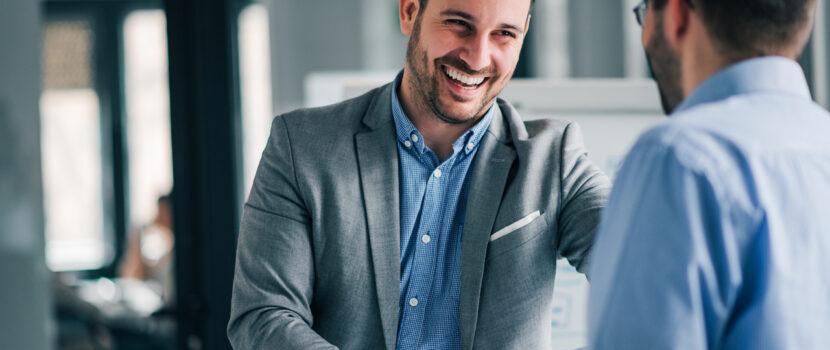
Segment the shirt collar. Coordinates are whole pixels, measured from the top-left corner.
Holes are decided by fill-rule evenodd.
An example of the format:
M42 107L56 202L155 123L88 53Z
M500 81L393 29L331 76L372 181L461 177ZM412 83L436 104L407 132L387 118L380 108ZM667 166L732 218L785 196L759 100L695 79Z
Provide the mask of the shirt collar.
M403 76L403 69L395 79L393 86L391 95L392 103L392 113L395 124L398 141L406 147L414 146L419 153L425 152L425 147L422 136L415 126L413 125L401 106L397 93L399 87ZM483 136L489 127L497 104L493 103L484 116L475 125L456 140L453 144L453 153L456 154L462 149L468 154L475 150Z
M809 88L802 69L795 61L781 57L768 56L746 60L732 65L724 69L707 79L676 109L675 113L683 111L701 104L722 100L733 96L747 93L770 92L793 95L811 100Z

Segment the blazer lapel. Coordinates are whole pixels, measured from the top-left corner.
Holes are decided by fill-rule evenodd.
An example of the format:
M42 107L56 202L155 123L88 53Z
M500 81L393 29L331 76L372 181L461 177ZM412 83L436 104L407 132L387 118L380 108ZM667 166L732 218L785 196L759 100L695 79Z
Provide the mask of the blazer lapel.
M366 112L363 122L371 129L355 136L363 198L366 214L373 266L381 320L387 349L395 349L398 323L400 272L399 169L394 124L391 112L390 92L391 84L381 89Z
M505 143L511 140L500 108L497 108L489 129L482 141L472 168L472 175L465 218L462 241L462 249L460 295L460 325L462 349L472 349L477 322L479 302L484 270L485 257L490 235L499 209L509 172L516 155L515 149Z

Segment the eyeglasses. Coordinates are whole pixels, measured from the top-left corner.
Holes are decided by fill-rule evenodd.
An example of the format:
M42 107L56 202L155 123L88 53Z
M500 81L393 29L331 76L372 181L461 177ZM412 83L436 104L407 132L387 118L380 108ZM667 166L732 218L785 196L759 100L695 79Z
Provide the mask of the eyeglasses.
M642 0L638 5L634 7L633 11L638 24L643 27L647 13L648 5L648 0ZM687 5L693 10L695 8L694 3L690 0L686 0Z
M643 0L636 6L633 9L634 14L638 24L642 27L647 14L647 0Z

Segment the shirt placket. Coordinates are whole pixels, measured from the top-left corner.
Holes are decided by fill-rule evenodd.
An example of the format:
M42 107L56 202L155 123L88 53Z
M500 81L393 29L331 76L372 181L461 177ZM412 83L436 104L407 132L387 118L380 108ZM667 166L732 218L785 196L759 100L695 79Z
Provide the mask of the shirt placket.
M427 180L422 210L421 221L418 227L412 281L407 291L404 315L412 328L404 330L408 339L415 344L408 344L414 347L418 347L422 337L427 308L431 299L431 292L437 265L438 244L441 234L443 217L444 195L447 190L448 181L445 180L453 164L452 160L432 170ZM437 164L437 159L428 151L421 155L421 165L425 167L435 167L431 164Z

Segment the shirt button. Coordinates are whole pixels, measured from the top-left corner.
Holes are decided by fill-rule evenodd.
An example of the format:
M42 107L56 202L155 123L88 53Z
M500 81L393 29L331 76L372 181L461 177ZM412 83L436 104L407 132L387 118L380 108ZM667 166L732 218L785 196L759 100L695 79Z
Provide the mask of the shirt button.
M442 173L440 169L436 169L433 173L433 174L436 178L440 178L442 175Z
M418 305L418 302L417 298L411 298L409 301L410 306L415 307Z
M406 147L408 148L412 146L412 143L408 140L404 141L405 148Z
M423 235L422 238L422 242L425 243L425 244L430 242L431 241L431 237L428 235Z
M416 134L413 133L411 136L411 140L414 142L418 142L419 138Z
M474 144L472 143L468 143L466 147L468 150L472 150L474 148Z

